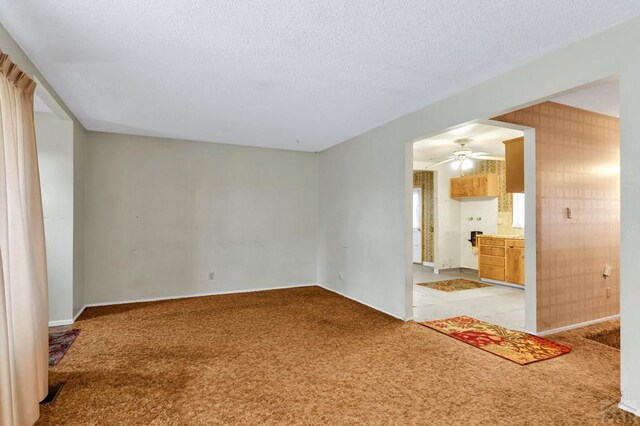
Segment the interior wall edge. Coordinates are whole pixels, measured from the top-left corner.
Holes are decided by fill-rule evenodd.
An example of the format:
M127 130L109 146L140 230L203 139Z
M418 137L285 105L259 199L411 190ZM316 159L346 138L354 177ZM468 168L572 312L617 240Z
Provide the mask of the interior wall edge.
M633 409L636 413L640 413L640 369L638 369L638 354L640 354L640 311L638 307L640 300L640 288L637 284L640 273L640 263L637 258L640 251L640 221L638 221L638 211L640 207L640 169L637 162L640 157L640 145L637 138L640 133L640 78L640 60L637 60L620 75L620 129L621 133L620 156L621 200L621 243L620 247L621 267L621 364L620 362L622 400L625 406Z
M349 295L330 287L318 283L318 286L341 296L365 306L366 306L379 312L397 319L401 320L405 322L412 320L412 316L403 316L380 308L357 298Z

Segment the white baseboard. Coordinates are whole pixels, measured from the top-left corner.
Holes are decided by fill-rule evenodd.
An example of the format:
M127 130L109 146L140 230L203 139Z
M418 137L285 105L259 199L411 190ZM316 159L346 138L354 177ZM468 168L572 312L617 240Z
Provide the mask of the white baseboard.
M347 295L341 292L331 288L325 286L321 284L317 284L319 287L337 294L341 296L354 301L358 303L385 314L403 321L408 321L412 319L406 319L397 315L387 311L379 308L370 304Z
M496 285L514 288L524 291L524 285L514 284L506 282L491 279L485 278L481 278L480 281Z
M620 318L619 314L611 316L597 319L575 324L561 327L549 330L543 331L537 333L538 336L544 336L561 332L583 327L594 324Z
M74 320L75 319L67 319L63 320L59 320L49 321L48 323L48 327L52 327L69 325L73 324Z
M184 295L150 298L149 298L115 301L92 303L88 303L82 308L115 305L137 303L153 302L157 301L174 300L188 298L212 296L218 295L233 294L247 293L265 291L296 288L315 286L319 284L299 284L297 285L284 286L265 288L260 288L240 290L225 291L221 292L201 293Z
M403 321L408 321L412 318L404 318L347 295L343 293L320 284L302 284L296 285L265 288L261 288L221 292L203 293L175 296L114 301L108 302L88 303L83 306L73 319L58 321L53 321L49 322L49 327L64 325L72 325L86 308L91 307L150 302L198 297L202 297L229 294L234 294L286 289L318 286L324 289L332 292L383 313Z
M423 262L422 265L424 266L435 267L435 264L432 262Z
M84 311L87 306L85 304L76 314L73 319L73 321L74 323L77 319Z
M56 321L49 321L48 326L51 327L67 325L72 325L87 307L93 307L115 305L134 303L139 303L169 300L197 297L202 297L218 295L244 293L273 290L294 288L315 286L318 284L302 284L298 285L274 287L266 288L219 292L174 296L155 298L138 299L122 301L111 302L89 303L84 305L76 314L73 319L60 320Z
M637 416L640 416L640 409L631 405L623 400L618 404L619 408L625 411L633 414Z

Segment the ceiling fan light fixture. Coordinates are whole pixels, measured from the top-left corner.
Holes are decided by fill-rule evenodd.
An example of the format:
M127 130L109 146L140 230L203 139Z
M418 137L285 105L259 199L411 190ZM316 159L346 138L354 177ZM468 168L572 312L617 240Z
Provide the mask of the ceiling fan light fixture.
M468 170L474 167L473 161L468 158L461 158L463 159L458 159L453 161L450 163L453 170Z

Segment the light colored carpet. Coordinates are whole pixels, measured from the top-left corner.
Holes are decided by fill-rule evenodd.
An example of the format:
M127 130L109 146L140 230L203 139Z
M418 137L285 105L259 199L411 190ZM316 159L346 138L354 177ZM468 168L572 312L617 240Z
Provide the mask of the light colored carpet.
M552 336L553 340L573 346L572 353L544 362L521 366L472 347L421 325L399 321L318 287L303 288L87 309L74 327L83 330L60 364L51 368L51 382L67 382L55 403L42 407L41 424L177 425L228 424L319 424L541 425L602 424L608 417L620 415L614 405L619 399L619 351L584 338L582 332L569 332Z

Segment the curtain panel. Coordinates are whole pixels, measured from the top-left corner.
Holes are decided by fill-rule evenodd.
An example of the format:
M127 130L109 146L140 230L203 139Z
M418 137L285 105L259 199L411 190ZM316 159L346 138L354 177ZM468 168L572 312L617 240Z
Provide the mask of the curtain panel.
M0 51L0 425L31 425L39 418L39 402L47 395L48 381L48 304L44 230L34 122L33 101L35 82L24 73Z

